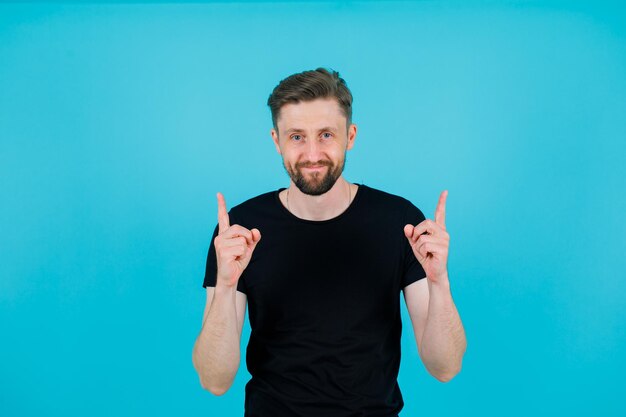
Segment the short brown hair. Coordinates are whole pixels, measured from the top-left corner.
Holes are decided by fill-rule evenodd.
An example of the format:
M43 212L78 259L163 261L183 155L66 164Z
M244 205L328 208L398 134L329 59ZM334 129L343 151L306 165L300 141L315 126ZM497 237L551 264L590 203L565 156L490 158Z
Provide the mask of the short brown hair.
M277 120L280 114L280 109L286 104L293 103L297 103L301 101L310 101L320 98L335 98L347 120L347 128L352 122L352 95L345 81L340 77L338 72L331 69L329 70L321 67L314 70L309 70L294 74L282 80L274 89L268 99L267 103L271 111L273 126L277 130Z

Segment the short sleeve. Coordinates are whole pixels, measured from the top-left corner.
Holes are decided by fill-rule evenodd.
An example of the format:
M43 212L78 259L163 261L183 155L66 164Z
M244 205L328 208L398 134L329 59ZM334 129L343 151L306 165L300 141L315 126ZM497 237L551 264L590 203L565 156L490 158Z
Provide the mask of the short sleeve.
M203 287L207 287L209 286L214 287L216 284L217 270L217 266L216 253L215 248L214 241L218 233L219 227L219 223L215 227L213 234L211 238L206 262L205 276L204 277ZM237 286L237 290L247 295L247 291L244 280L242 275L239 280ZM232 215L231 217L231 223L232 221Z
M411 284L421 279L426 278L426 273L417 259L402 229L403 248L404 255L403 270L403 274L401 284L402 289ZM407 224L411 224L415 226L425 220L425 217L421 210L411 203L409 201L403 220L402 228Z

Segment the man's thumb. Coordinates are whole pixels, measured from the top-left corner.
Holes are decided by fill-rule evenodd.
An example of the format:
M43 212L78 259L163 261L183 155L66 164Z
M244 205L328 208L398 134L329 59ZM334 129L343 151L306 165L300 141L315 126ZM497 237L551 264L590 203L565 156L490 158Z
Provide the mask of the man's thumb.
M256 245L261 238L261 234L259 230L255 228L251 230L253 240Z

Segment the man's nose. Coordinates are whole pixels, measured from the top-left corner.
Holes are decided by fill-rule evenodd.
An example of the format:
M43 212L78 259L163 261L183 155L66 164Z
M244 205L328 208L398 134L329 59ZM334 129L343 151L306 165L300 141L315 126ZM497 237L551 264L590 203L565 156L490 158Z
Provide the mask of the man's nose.
M306 148L306 155L309 161L316 162L320 160L322 151L321 145L318 139L314 137L314 139L308 141Z

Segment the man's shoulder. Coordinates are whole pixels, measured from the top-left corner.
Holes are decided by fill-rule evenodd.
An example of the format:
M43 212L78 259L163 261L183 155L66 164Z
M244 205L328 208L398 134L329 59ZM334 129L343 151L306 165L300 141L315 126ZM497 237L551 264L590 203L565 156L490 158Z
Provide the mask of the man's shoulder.
M272 190L252 197L234 206L230 210L230 214L237 216L245 216L259 214L273 208L278 190Z
M261 204L265 204L269 201L273 200L278 190L271 190L249 198L240 203L232 208L239 207L243 207L243 208L255 206Z
M386 212L393 217L399 216L403 222L408 219L412 221L424 218L423 212L409 199L400 195L367 186L367 190L369 195L369 204L375 206L374 209Z
M386 204L394 206L405 209L410 205L414 205L411 201L404 197L399 195L376 188L369 186L365 186L366 191L367 190L371 200L382 204Z

